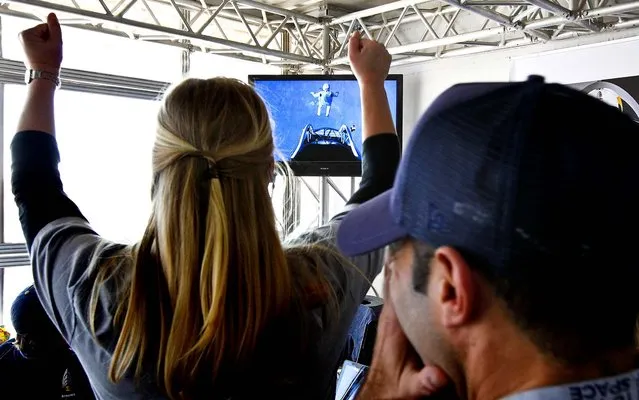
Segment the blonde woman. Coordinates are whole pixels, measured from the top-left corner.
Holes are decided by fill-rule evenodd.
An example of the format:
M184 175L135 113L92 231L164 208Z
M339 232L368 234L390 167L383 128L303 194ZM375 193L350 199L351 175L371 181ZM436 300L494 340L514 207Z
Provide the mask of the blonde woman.
M36 289L46 311L80 359L99 399L208 399L273 398L322 399L334 398L335 373L351 318L383 264L380 252L348 260L333 250L334 234L341 217L285 246L280 242L267 187L274 170L273 139L266 107L251 87L237 81L219 78L185 80L165 95L157 120L157 135L153 151L153 208L144 236L133 247L109 242L98 236L73 202L64 193L57 166L59 158L55 137L54 98L62 56L62 36L57 18L52 13L46 22L20 34L29 69L28 95L12 147L12 185L28 247L31 251ZM399 156L399 147L383 85L391 60L382 45L355 37L349 43L352 66L359 79L363 102L364 167L362 185L350 201L351 207L391 188Z

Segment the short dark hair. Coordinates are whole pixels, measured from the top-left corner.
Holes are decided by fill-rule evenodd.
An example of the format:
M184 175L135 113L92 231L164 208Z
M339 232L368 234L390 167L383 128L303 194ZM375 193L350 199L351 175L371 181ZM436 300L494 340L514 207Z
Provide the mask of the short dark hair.
M497 269L486 264L484 260L462 249L457 249L472 269L480 274L493 288L497 296L504 301L513 321L543 352L568 365L576 365L593 359L609 351L629 348L636 345L637 335L637 299L631 296L638 281L617 276L613 277L601 272L605 264L596 270L584 267L583 274L576 278L574 274L562 267L562 259L529 259L517 268L504 268L500 274L495 273ZM413 240L415 255L413 266L413 290L424 294L434 252L434 248L419 240ZM602 313L610 313L605 321L600 320Z
M637 302L632 294L637 281L632 279L633 284L628 286L628 281L615 283L604 273L598 275L586 272L577 279L568 273L562 272L561 261L547 260L548 265L535 271L534 266L525 268L526 273L519 276L508 276L501 278L484 274L495 289L498 296L504 300L514 321L541 350L568 364L575 365L589 361L610 351L636 346ZM558 272L554 275L548 273L548 267Z

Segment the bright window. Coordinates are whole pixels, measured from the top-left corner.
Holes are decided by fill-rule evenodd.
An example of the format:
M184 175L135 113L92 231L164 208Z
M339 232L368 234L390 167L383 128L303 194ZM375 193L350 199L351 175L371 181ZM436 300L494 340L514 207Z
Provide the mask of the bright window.
M175 47L131 39L82 29L63 26L64 54L63 67L110 74L120 75L152 80L165 81L173 81L181 78L181 59L182 49ZM37 21L12 17L2 16L2 53L5 58L17 60L23 60L23 52L17 36L20 32L33 26Z
M154 126L158 103L151 101L66 91L62 90L57 94L56 107L57 138L61 155L60 169L65 191L77 204L96 230L108 239L129 242L140 238L150 213L151 163L151 149L155 137ZM7 85L5 89L4 132L4 168L8 176L11 160L10 145L25 96L25 86ZM10 180L5 178L5 217L5 242L24 242L18 219L17 208L11 195Z
M298 229L302 231L305 231L312 227L319 226L321 215L320 203L318 201L315 196L321 196L319 183L321 181L316 177L302 177L298 188L299 192L300 203Z
M247 82L249 75L266 74L281 74L281 69L277 67L273 66L226 57L198 52L191 53L190 72L189 76L199 78L208 78L218 76L228 77L238 79Z
M298 230L302 232L320 225L322 215L321 203L322 194L321 190L322 180L318 177L302 177L300 180L299 191L300 205ZM328 220L344 209L346 202L351 196L353 192L352 189L357 189L359 184L360 178L356 178L353 185L350 177L332 177L331 180L335 187L328 185ZM345 200L341 197L337 190L347 199Z
M346 202L337 192L337 190L348 200L351 196L352 192L351 191L352 187L351 183L352 179L349 177L332 177L331 180L335 186L335 188L331 187L330 189L329 202L329 216L331 217L338 213L342 211L345 206ZM358 184L358 181L354 182Z
M142 234L150 213L151 163L151 149L155 135L154 126L158 103L151 101L66 91L62 90L57 94L56 107L57 137L61 155L60 169L65 191L76 203L98 233L108 239L128 243L139 240ZM11 162L10 145L25 96L25 86L5 85L4 130L4 195L5 243L24 243L17 211L11 192L9 175ZM4 316L9 317L8 311L15 295L32 281L30 268L5 268L4 305ZM4 323L9 323L8 318L4 318Z

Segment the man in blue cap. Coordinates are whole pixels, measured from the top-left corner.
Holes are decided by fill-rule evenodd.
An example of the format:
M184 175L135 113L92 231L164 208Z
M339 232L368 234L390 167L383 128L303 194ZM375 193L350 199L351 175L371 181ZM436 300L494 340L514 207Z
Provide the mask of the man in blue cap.
M343 220L337 239L341 250L348 255L362 254L387 246L385 309L381 315L374 360L359 400L419 398L451 379L459 397L477 399L558 400L639 399L639 372L636 360L636 329L639 310L639 259L633 251L639 219L639 156L639 127L617 110L589 96L560 85L545 83L541 77L531 77L527 82L462 84L442 93L420 120L406 149L393 189L353 211Z
M77 358L47 316L37 296L35 289L32 285L21 292L13 302L11 310L11 319L17 334L16 340L4 343L0 347L0 380L3 384L0 399L40 399L44 400L55 399L91 400L95 398L87 377Z

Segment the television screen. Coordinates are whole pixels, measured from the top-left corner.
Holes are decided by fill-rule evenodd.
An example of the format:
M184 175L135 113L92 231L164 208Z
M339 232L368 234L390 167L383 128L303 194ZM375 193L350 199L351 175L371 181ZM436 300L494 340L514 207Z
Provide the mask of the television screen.
M250 80L266 104L272 118L277 151L276 155L277 161L287 161L297 175L334 176L359 176L361 172L362 140L362 109L359 86L353 75L318 75L274 76L250 76ZM391 74L385 83L386 92L397 131L401 135L401 119L402 81L401 76Z

